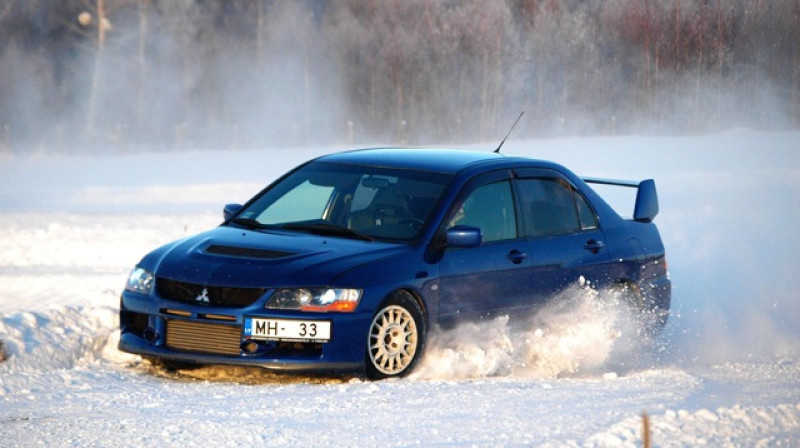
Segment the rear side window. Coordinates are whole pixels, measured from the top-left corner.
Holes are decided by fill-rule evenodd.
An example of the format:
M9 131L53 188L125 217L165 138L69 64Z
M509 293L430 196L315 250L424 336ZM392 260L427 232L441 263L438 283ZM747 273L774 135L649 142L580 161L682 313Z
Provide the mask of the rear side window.
M525 235L535 237L547 236L578 232L578 231L592 229L597 227L596 217L586 200L564 180L549 178L541 178L539 179L522 179L517 182L520 188L520 199L525 221Z

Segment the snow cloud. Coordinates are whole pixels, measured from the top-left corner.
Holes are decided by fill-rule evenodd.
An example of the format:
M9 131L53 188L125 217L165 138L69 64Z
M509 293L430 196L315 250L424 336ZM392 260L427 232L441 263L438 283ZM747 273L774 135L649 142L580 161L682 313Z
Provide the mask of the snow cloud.
M448 330L437 329L433 331L421 365L416 370L414 377L420 379L457 379L500 376L547 378L593 375L617 376L618 372L641 366L657 343L645 330L644 322L615 292L594 290L590 285L577 285L567 289L552 301L530 316L513 321L507 315L476 323L465 323Z

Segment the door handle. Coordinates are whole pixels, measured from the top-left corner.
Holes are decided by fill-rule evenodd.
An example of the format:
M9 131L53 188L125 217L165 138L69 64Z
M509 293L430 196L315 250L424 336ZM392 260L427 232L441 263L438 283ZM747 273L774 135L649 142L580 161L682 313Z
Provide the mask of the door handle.
M506 256L506 258L515 264L520 264L526 257L527 259L527 254L516 249L512 249Z
M586 250L594 254L597 254L600 250L604 248L605 246L604 242L592 239L590 239L585 243L584 248Z

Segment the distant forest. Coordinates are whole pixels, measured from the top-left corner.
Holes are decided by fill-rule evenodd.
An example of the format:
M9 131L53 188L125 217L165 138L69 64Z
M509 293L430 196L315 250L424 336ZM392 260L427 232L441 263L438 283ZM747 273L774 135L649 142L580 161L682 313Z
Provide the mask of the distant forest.
M238 148L356 144L437 145L500 140L521 110L526 112L514 138L633 133L674 134L711 132L736 126L764 129L800 128L800 0L259 0L0 0L0 153L200 148Z

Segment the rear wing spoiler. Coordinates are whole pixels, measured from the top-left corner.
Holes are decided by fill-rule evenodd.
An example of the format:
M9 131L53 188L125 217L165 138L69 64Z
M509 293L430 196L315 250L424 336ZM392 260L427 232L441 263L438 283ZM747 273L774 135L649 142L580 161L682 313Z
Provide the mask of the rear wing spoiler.
M654 180L650 179L644 180L640 182L595 178L583 178L584 183L597 184L625 187L637 188L633 220L640 222L651 222L659 212L659 207L657 193Z

